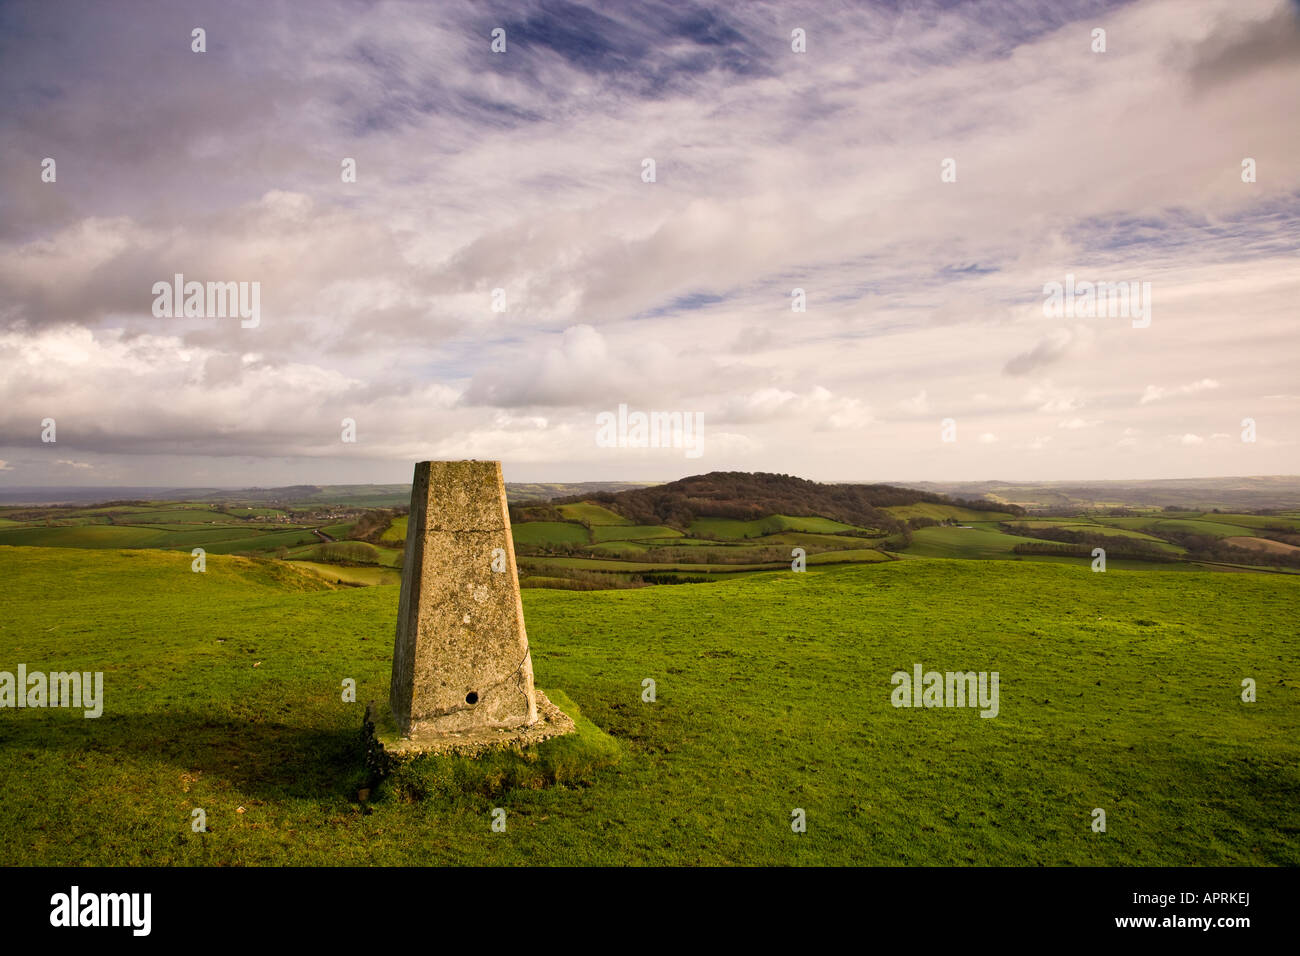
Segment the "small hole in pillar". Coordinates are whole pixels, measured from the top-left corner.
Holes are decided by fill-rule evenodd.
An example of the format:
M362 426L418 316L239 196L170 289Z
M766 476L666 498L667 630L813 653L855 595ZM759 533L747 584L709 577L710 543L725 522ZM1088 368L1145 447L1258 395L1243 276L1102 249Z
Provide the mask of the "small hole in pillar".
M465 699L467 704L472 705L478 703L478 696L477 692L472 691L467 694Z

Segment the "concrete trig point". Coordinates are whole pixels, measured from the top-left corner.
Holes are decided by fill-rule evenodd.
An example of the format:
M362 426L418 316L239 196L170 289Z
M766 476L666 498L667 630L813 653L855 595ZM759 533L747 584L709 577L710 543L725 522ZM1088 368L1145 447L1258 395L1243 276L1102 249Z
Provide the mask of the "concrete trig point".
M528 744L575 730L574 722L535 688L521 601L505 491L499 461L436 461L416 463L407 529L390 695L391 725L378 734L385 750L392 754L483 749L499 745Z

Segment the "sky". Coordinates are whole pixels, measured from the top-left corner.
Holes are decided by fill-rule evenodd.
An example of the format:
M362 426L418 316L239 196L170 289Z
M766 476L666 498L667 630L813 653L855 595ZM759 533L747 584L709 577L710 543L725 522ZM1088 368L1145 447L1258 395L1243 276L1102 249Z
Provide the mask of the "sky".
M501 459L508 481L663 480L715 470L782 472L819 480L1127 479L1300 473L1300 5L1292 0L798 3L348 2L44 2L0 5L0 487L88 485L234 486L408 481L417 459ZM155 284L185 281L257 284L257 318L160 312ZM1133 283L1146 317L1045 309L1050 287L1081 282ZM621 407L698 423L698 445L645 447L637 431L599 438Z

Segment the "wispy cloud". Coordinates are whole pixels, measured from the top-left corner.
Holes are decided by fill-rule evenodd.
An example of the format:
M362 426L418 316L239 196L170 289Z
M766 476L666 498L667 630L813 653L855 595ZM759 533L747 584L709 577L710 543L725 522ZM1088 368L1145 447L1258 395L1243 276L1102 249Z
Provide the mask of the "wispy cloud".
M591 437L594 414L622 403L699 412L727 438L707 443L701 468L795 469L812 477L1077 477L1300 470L1293 403L1300 233L1300 127L1290 120L1300 75L1295 4L1273 0L1148 0L1057 5L1005 0L949 5L648 2L234 3L85 5L71 18L52 5L0 6L0 415L5 480L32 485L56 473L35 424L56 417L64 454L122 482L213 483L406 479L415 457L502 457L512 478L676 477L681 461L599 455ZM199 281L260 281L263 319L256 330L218 319L154 319L151 286L179 272ZM1041 287L1068 274L1152 283L1153 323L1044 317ZM1247 414L1268 422L1248 460L1191 444L1134 441L1118 465L1105 455L1134 427L1151 436L1233 434ZM957 448L938 448L939 419L959 422ZM190 52L190 28L205 25L209 51ZM339 443L342 418L358 421L357 444ZM1108 29L1108 52L1091 51L1095 26ZM505 29L507 52L491 53L490 32ZM57 160L57 182L40 181L44 158ZM793 28L806 30L807 53L790 49ZM956 160L956 182L940 181L943 159ZM357 182L341 181L343 159L356 160ZM1258 180L1242 182L1243 158L1256 160Z
M1216 389L1220 387L1219 383L1212 379L1206 378L1198 381L1175 387L1163 387L1148 384L1139 401L1141 405L1171 397L1195 394L1203 391Z

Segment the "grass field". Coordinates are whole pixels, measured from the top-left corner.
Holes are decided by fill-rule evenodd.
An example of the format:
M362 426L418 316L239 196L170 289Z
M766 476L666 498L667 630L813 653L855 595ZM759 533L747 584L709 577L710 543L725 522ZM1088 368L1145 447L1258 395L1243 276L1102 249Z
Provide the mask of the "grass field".
M1175 518L1153 516L1149 517L1125 518L1100 517L1096 519L1099 523L1115 527L1142 530L1155 529L1225 537L1241 535L1248 532L1248 526L1220 521L1219 516L1212 515L1206 518L1179 517Z
M591 545L591 551L599 554L620 557L641 555L650 549L653 545L630 541L610 541Z
M1300 524L1300 516L1156 511L1124 517L1091 515L1018 517L943 504L923 503L886 509L898 516L962 522L965 526L916 528L910 545L900 533L860 528L822 517L775 514L752 520L706 517L693 521L686 533L664 525L637 525L592 500L573 504L516 506L512 531L519 558L534 558L525 586L535 579L572 577L583 587L667 584L696 579L709 581L783 567L796 546L810 557L835 553L814 563L882 560L881 548L908 558L998 558L1072 564L1077 558L1043 554L1013 555L1016 545L1034 540L1006 532L1017 524L1144 541L1181 560L1170 563L1142 563L1112 555L1116 568L1178 571L1207 568L1269 573L1298 573L1293 548L1257 536ZM334 579L354 584L380 584L392 581L392 575L347 570L347 558L318 546L330 540L347 541L362 514L337 504L303 503L303 510L226 502L160 501L139 505L69 506L0 508L0 546L191 550L199 546L209 553L277 556L343 567ZM1228 551L1188 553L1184 546L1158 537L1171 531L1196 531L1260 553L1256 558ZM397 569L407 528L407 516L389 519L371 558L384 568ZM702 552L682 562L688 549ZM552 520L557 509L567 520Z
M589 534L586 528L575 523L546 521L536 521L511 526L514 543L535 546L540 546L560 544L588 544Z
M301 560L289 562L295 566L308 569L329 581L339 583L365 586L386 585L399 585L401 578L400 572L381 566L360 566L342 565Z
M907 550L908 554L924 557L955 558L971 559L1010 556L1013 548L1018 544L1034 542L1034 539L1007 534L988 529L973 527L968 528L939 526L917 529L913 534L913 544Z
M1262 530L1274 528L1283 528L1293 532L1300 532L1300 519L1292 516L1241 515L1219 514L1209 516L1218 523L1239 526L1245 528Z
M572 557L518 557L520 567L541 568L553 572L559 570L577 570L630 573L675 570L694 572L706 572L713 571L723 573L774 569L787 566L787 562L772 562L745 564L716 564L688 562L652 562L629 560Z
M151 547L165 536L166 532L159 529L97 525L54 527L34 525L0 529L0 545L84 548L140 548Z
M724 539L756 538L788 531L797 531L824 534L833 534L846 531L859 530L852 525L821 517L772 515L767 517L748 521L726 518L700 518L691 523L690 530L694 536Z
M1262 538L1248 536L1234 537L1224 538L1225 543L1243 548L1278 553L1284 553L1300 551L1296 546L1280 542Z
M122 549L156 548L169 549L189 549L200 547L211 553L230 553L273 549L313 543L320 540L309 529L257 531L246 526L213 527L202 525L149 527L94 524L90 525L48 527L41 525L15 526L0 528L0 545L54 547Z
M558 505L557 509L562 516L568 520L575 521L586 521L594 526L601 525L632 525L630 520L594 502L583 502L574 504Z
M633 525L629 524L612 526L592 525L592 539L597 542L661 539L682 537L682 532L664 526L648 525ZM667 545L672 542L663 542Z
M954 519L964 521L994 521L1011 520L1011 513L977 510L953 505L925 502L920 502L915 504L889 507L883 509L896 517L904 519L915 517L924 517L939 520Z
M1148 541L1161 550L1176 554L1186 553L1186 549L1144 532L1122 527L1118 527L1086 520L1070 519L1021 519L1008 522L1014 528L1020 525L1024 525L1031 529L1046 528L1057 528L1090 534L1096 534L1114 538L1123 538Z
M353 677L362 702L387 695L398 588L336 588L288 563L211 556L206 574L191 573L187 555L164 552L2 548L0 556L8 603L0 631L0 669L104 671L105 713L96 721L63 709L0 712L0 864L690 864L1300 864L1300 648L1295 619L1299 581L1284 575L1127 573L1030 562L906 560L630 591L525 591L524 602L538 683L567 695L625 754L619 765L542 789L471 790L408 802L383 785L365 805L354 798L363 778L357 744L362 705L341 702L340 682ZM889 676L917 662L934 669L997 670L1001 679L999 716L982 720L974 710L894 709ZM1259 702L1240 701L1241 680L1258 680ZM791 833L792 809L807 810L808 833ZM210 833L191 832L193 809L205 809ZM507 810L508 830L492 833L491 808ZM657 703L641 702L641 681L657 680ZM1107 833L1088 827L1097 806L1107 811Z

